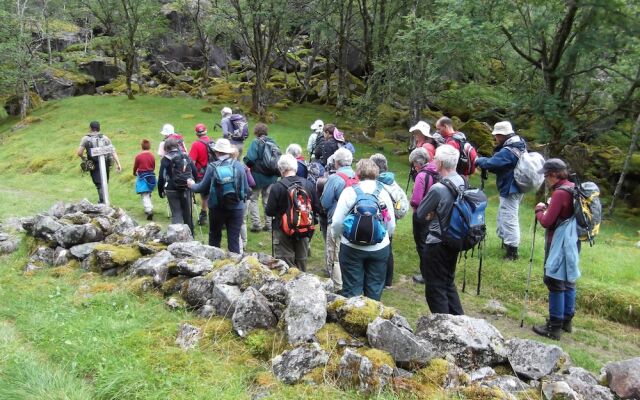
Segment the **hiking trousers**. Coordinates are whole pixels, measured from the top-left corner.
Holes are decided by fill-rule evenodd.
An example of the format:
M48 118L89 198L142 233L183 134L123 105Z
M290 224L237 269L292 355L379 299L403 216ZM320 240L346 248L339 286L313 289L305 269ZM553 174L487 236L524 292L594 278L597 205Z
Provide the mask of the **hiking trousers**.
M192 215L192 192L189 190L165 190L171 212L171 224L185 224L189 226L192 236L194 236L194 229Z
M153 206L151 198L151 192L143 192L145 193L141 193L142 205L143 203L144 212L148 214L152 212L153 210Z
M519 215L518 217L519 207L524 195L523 193L513 193L506 197L499 196L499 206L497 216L497 235L501 238L505 245L519 248L520 238Z
M226 225L227 234L228 250L234 253L240 254L242 253L240 244L241 240L240 236L241 232L242 221L244 214L244 208L230 210L213 208L209 210L209 226L210 226L208 242L210 246L221 248L222 230Z
M340 242L340 237L335 237L330 230L331 229L330 224L325 228L329 230L326 235L325 248L326 267L326 271L333 282L335 290L338 291L343 288L343 283L341 269L339 260Z
M104 203L105 201L103 192L102 187L102 182L100 172L99 164L96 162L96 167L90 172L92 180L97 190L99 197L99 203ZM110 169L108 164L106 169L107 183L109 180L109 175Z
M274 257L283 260L291 267L295 267L304 272L306 271L307 262L309 250L309 238L301 238L299 239L293 238L287 235L278 228L274 228L273 233L274 253Z
M249 213L251 225L251 230L262 230L262 219L260 213L259 205L258 201L260 196L262 196L262 202L263 208L266 208L267 200L268 200L271 187L271 185L261 188L254 188L251 195L249 205ZM271 218L265 216L265 229L271 230Z
M389 253L389 245L377 251L368 251L357 249L342 243L339 253L343 284L342 289L342 295L348 298L364 294L367 297L379 301L381 297L385 282L387 266L387 260Z
M424 248L423 259L423 269L422 273L425 281L425 296L431 313L439 313L455 315L465 315L455 285L455 274L458 252L449 248L441 242L439 243L426 243Z

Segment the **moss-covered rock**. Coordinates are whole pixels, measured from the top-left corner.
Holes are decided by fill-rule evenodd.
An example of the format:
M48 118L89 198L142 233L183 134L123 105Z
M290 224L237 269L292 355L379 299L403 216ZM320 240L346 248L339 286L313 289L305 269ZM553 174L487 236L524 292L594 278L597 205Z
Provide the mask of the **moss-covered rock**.
M88 263L91 271L98 272L116 268L121 270L126 268L139 258L142 256L138 247L134 245L117 245L101 243L96 245L88 259Z
M149 276L145 276L131 280L127 285L127 289L131 292L137 295L141 295L154 290L153 278Z
M169 296L176 293L180 293L182 289L184 284L190 278L183 276L176 276L164 282L161 287L161 291L165 296Z
M439 387L443 387L447 388L460 386L468 384L470 380L469 376L457 366L444 359L431 359L426 367L425 367L416 372L413 379L425 385L430 385L435 388Z
M379 302L363 296L360 296L347 299L338 299L328 305L328 313L335 313L338 317L340 323L346 331L356 336L362 337L366 336L367 326L377 318L387 316L389 319L394 313L387 310L385 313L385 308L383 304Z
M278 330L269 330L259 329L252 332L245 337L245 344L252 355L264 360L268 360L283 352L287 347L287 341L282 331Z
M491 127L486 124L487 123L480 122L474 119L472 119L457 127L459 128L456 129L466 134L467 140L475 146L477 151L481 154L489 156L493 153L494 143Z
M348 340L353 337L340 325L336 323L327 323L316 333L316 337L321 347L326 351L330 353L336 352L338 348L337 341L344 340Z
M472 385L467 387L459 388L458 393L462 394L463 398L469 400L508 400L512 398L510 394L506 393L500 389L496 388L492 388L476 385Z

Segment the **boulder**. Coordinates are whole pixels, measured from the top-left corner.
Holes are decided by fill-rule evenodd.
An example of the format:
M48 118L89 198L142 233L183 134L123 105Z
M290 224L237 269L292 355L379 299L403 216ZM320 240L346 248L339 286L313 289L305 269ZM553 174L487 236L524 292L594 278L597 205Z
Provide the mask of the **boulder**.
M175 259L171 253L165 250L163 250L151 257L138 259L131 269L131 274L138 276L152 276L154 285L157 286L161 286L166 281L169 268L169 265L175 261Z
M36 88L43 100L58 99L68 97L95 93L95 85L93 80L86 76L75 74L68 71L61 71L46 69L36 81Z
M53 265L54 257L54 250L48 247L44 246L39 246L31 255L29 259L29 263L40 266L40 267L49 266Z
M94 248L100 243L98 242L88 242L90 243L85 243L74 246L69 249L71 255L80 260L83 260L90 255Z
M13 253L17 250L20 241L18 237L0 231L0 255Z
M204 245L197 241L181 241L170 244L167 248L176 258L199 257L204 257L213 261L225 258L225 251L212 246ZM184 226L188 228L185 224Z
M455 359L457 365L468 371L484 366L492 366L506 361L507 352L503 338L499 331L485 320L463 316L457 316L446 314L434 314L422 317L417 321L416 334L428 342L435 353L443 356L449 354Z
M409 368L424 365L435 356L433 349L428 342L417 337L410 331L391 322L382 318L376 318L373 322L368 325L367 336L370 345L375 348L388 352L399 366Z
M232 317L232 323L235 330L239 336L244 337L250 332L255 329L267 329L273 327L277 324L277 319L270 307L268 300L255 288L248 287L237 302L235 310Z
M605 378L608 386L616 395L623 399L640 399L640 357L630 359L618 362L614 362L606 364L602 371L606 378Z
M86 199L80 200L80 202L67 206L66 210L66 214L76 212L81 212L86 214L95 215L101 215L109 217L113 216L117 212L114 208L107 206L103 203L99 203L95 204Z
M193 239L189 226L185 224L170 224L167 228L166 232L161 239L162 243L169 245L178 242L188 242L193 241Z
M213 283L209 280L203 277L195 277L186 282L182 292L182 297L187 303L189 305L193 307L200 307L206 304L206 303L212 296Z
M120 234L129 240L129 243L140 242L149 242L160 238L162 227L156 223L153 222L148 224L140 226L135 226L127 228Z
M189 324L184 323L180 325L178 334L175 342L185 351L189 350L195 347L198 343L202 335L202 330L199 328Z
M213 272L212 280L216 284L235 285L239 285L239 272L237 266L233 264L229 264Z
M576 393L584 399L595 400L614 400L614 396L610 389L600 385L595 377L585 369L576 367L571 367L562 374L553 374L543 379L543 393L546 384L557 382L564 382Z
M393 371L393 360L389 359L390 363L374 363L367 357L350 348L346 348L338 366L337 379L340 386L346 388L357 387L359 391L368 395L379 394L386 385L391 382Z
M58 230L62 229L63 225L55 218L47 215L37 215L35 219L31 234L36 238L40 238L51 241L54 240L54 235Z
M265 283L259 290L269 301L271 305L272 310L279 320L287 307L287 294L286 283L281 280L272 280Z
M115 219L111 227L113 232L119 234L123 236L127 236L127 232L130 232L130 229L136 227L137 223L122 209L118 208L113 216L111 217Z
M287 296L287 307L284 313L285 329L287 337L289 343L293 345L306 342L310 342L315 340L315 335L325 324L327 315L326 306L326 298L322 283L316 276L304 273L298 276L286 284Z
M54 203L49 209L46 214L58 219L62 218L66 213L66 207L67 207L65 203L61 201L57 201L59 202Z
M91 217L81 212L72 212L74 213L64 214L60 217L61 221L72 224L79 225L87 224L91 222ZM53 216L53 214L58 214L59 212L52 207L48 213Z
M70 251L66 249L61 247L57 247L54 252L53 259L53 265L55 266L59 266L67 264L70 260L71 256Z
M277 379L287 384L293 384L297 382L306 374L315 368L326 364L329 359L329 354L322 349L317 343L310 343L288 350L277 356L271 362L273 372Z
M545 400L583 400L583 398L576 393L566 382L562 381L556 382L548 382L542 384L542 393Z
M135 262L141 255L137 247L131 246L119 246L101 243L95 246L90 256L86 259L91 270L98 272L115 269L119 272L127 268Z
M497 388L501 390L506 393L515 393L528 390L531 388L528 384L524 382L517 377L512 375L502 375L496 376L489 377L481 381L480 385L484 387Z
M237 302L242 295L240 289L236 286L221 284L213 284L212 296L208 304L213 307L215 314L223 317L230 318L234 313L236 308Z
M171 275L183 275L191 277L200 276L204 275L212 271L213 266L212 261L206 258L202 257L189 257L178 261L176 267L171 269Z
M548 345L532 340L515 338L507 341L508 359L514 371L519 375L527 379L537 380L558 370L563 366L570 362L569 356L559 347L554 345Z
M341 325L350 333L357 336L366 336L369 324L379 317L383 315L385 308L381 303L363 296L358 296L343 300L339 299L328 305L328 314L334 313Z
M485 379L494 377L497 375L494 369L490 367L482 367L474 371L472 371L469 375L471 383L472 382L480 381Z
M80 63L78 67L80 71L92 77L93 77L96 86L101 86L106 84L117 77L120 73L118 66L108 63L106 59L96 58L92 60Z
M94 225L90 223L79 225L65 225L55 233L54 238L63 248L70 248L78 244L103 241L104 237L102 231Z
M429 361L429 362L426 366L415 373L413 379L420 383L448 389L466 385L469 381L469 376L459 367L452 362L441 358L436 358Z
M253 287L256 290L260 288L266 283L276 279L276 276L265 266L252 257L247 257L240 262L237 266L237 283L243 290L249 287Z

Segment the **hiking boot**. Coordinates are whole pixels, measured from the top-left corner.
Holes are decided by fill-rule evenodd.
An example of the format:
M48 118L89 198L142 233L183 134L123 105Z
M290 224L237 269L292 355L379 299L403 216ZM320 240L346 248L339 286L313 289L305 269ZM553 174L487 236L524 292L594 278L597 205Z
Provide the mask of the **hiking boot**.
M203 210L202 210L199 215L198 221L198 225L203 226L201 225L206 225L207 221L207 212Z
M152 221L153 219L153 213L152 211L150 212L144 213L146 214L146 218L148 221Z
M562 322L562 330L568 333L572 333L572 317L566 317Z
M420 284L425 284L425 282L423 277L421 274L418 274L414 275L413 278L412 278L414 282Z
M518 247L507 245L505 245L506 249L506 252L503 258L503 259L508 260L512 260L514 261L518 259Z
M263 231L261 227L251 227L250 230L251 232L256 233Z
M562 330L563 320L552 318L548 318L545 325L539 326L533 326L532 330L537 334L543 336L556 340L560 340L562 334Z

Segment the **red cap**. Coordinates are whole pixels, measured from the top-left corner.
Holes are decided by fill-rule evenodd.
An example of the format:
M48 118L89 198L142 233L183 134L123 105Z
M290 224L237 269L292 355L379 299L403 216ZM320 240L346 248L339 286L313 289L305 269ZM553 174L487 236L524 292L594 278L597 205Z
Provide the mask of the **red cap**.
M201 123L200 123L195 126L195 132L198 133L203 133L207 132L207 129L205 125Z

